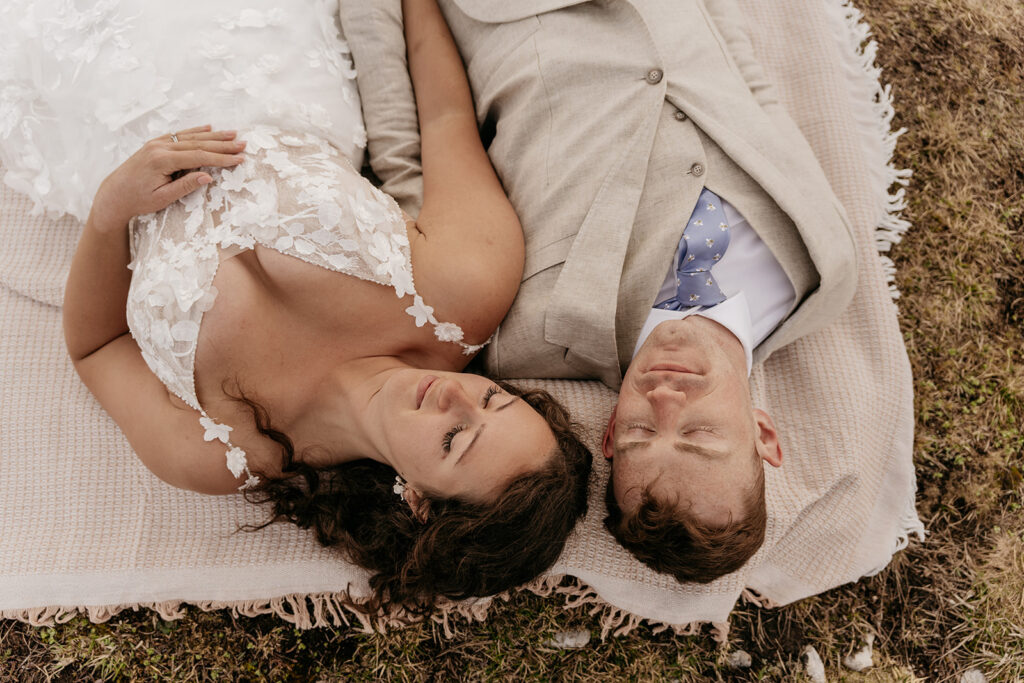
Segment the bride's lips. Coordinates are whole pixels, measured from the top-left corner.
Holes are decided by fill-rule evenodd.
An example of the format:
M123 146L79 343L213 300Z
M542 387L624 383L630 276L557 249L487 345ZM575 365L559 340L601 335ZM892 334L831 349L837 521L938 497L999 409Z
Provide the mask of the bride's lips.
M418 410L421 406L426 393L430 387L439 377L432 375L427 375L422 378L417 387L416 400L416 407Z

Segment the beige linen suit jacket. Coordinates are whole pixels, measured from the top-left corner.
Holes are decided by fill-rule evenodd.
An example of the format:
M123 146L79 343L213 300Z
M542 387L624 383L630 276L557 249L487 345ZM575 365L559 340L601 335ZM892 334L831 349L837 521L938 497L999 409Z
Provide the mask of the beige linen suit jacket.
M524 227L527 258L520 293L483 357L489 373L502 377L596 378L616 389L688 216L705 184L737 207L773 252L794 285L798 298L786 321L755 350L758 362L778 348L829 323L845 308L855 288L855 255L849 225L808 144L776 99L755 57L741 14L732 0L439 0L465 62L487 151ZM404 58L399 0L340 0L340 15L356 64L373 165L386 190L411 214L421 203L415 106Z
M692 207L705 183L740 209L780 262L797 291L797 302L786 321L757 349L756 360L833 320L849 301L855 288L855 252L848 222L803 136L778 104L755 59L743 22L732 0L617 0L589 2L562 0L440 0L465 62L489 154L523 225L527 248L523 284L510 312L484 356L487 369L499 377L595 377L616 389ZM757 192L771 198L771 208L742 198Z

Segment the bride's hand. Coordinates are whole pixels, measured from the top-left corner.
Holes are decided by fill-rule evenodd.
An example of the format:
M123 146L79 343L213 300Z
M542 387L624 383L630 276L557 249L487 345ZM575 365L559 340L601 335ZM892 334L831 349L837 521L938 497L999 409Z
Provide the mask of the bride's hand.
M201 167L232 167L242 162L245 143L235 141L236 133L232 131L212 131L209 125L181 131L175 134L177 143L168 135L150 140L103 181L94 200L89 219L94 228L103 232L123 229L132 217L161 210L175 201L212 181L210 174L197 169Z

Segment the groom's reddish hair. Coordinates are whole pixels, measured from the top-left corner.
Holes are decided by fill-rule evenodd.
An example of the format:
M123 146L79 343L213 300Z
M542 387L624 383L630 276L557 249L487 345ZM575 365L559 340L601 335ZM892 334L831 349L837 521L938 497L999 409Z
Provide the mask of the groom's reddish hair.
M758 457L757 478L745 503L745 513L738 519L730 518L724 526L713 526L704 523L686 509L680 509L677 500L669 502L655 499L649 486L642 492L639 505L627 513L620 508L614 494L613 477L609 477L606 492L607 515L603 523L617 541L640 561L658 572L670 574L681 582L706 583L739 569L753 556L764 541L767 517L764 490L764 473Z

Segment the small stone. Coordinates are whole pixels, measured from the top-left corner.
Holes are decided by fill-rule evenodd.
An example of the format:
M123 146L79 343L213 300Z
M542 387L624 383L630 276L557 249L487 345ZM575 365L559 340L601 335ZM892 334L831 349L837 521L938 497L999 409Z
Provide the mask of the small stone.
M971 668L963 673L960 678L960 683L987 683L987 679L983 672L976 668Z
M816 650L813 646L807 645L800 654L806 675L814 683L827 683L825 672L824 664Z
M858 672L863 671L869 668L873 665L873 648L874 634L868 634L864 637L862 647L858 651L851 655L847 656L843 659L843 665L849 669Z
M752 658L750 654L741 650L736 650L728 655L726 660L727 666L731 669L738 669L749 668L752 664Z
M580 649L586 646L590 642L591 635L589 630L582 629L578 630L561 631L555 634L553 638L547 641L547 646L559 649Z

